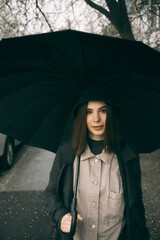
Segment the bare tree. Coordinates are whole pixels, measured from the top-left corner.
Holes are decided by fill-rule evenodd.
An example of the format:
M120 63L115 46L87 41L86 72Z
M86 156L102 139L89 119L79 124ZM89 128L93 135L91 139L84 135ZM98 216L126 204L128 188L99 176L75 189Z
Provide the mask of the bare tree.
M41 13L47 24L48 25L51 32L53 31L53 29L49 21L49 20L46 15L42 9L39 4L39 2L40 1L36 0L36 7L40 13Z
M84 0L90 7L98 12L105 17L108 22L108 20L111 22L103 27L103 33L108 35L117 36L117 32L122 38L131 39L135 39L140 40L153 47L160 50L160 1L158 0L100 0ZM102 25L105 23L103 22L100 24Z
M160 4L159 0L73 0L67 1L69 0L29 0L3 0L0 4L0 38L17 36L61 30L62 29L72 29L90 32L131 39L141 40L147 44L158 49L160 46Z
M50 19L47 12L47 15L45 11L46 7L45 5L49 0L47 2L42 0L29 0L31 1L23 0L25 1L19 0L5 0L0 6L0 37L9 37L25 35L32 33L37 33L47 31L53 31L53 23L54 17L52 21L51 22L51 17Z
M134 6L132 3L132 28L136 37L136 39L144 42L145 43L158 50L160 50L160 1L158 0L134 0Z
M101 6L103 5L98 4L91 0L84 0L89 6L95 9L104 15L111 22L118 32L119 34L122 38L134 40L134 37L131 26L128 16L126 4L125 0L117 0L119 1L113 0L105 0L106 6L106 7Z

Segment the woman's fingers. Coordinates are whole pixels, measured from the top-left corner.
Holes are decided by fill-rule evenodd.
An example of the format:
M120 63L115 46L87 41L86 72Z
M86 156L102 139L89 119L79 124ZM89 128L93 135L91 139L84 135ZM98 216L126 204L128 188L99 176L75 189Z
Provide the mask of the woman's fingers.
M64 215L61 221L61 229L63 232L68 233L70 232L71 224L72 217L70 213L69 213L65 215Z
M77 216L77 220L79 221L83 221L83 217L79 214Z
M69 213L65 215L64 215L61 221L61 230L66 233L69 233L70 231L71 225L72 217L70 213ZM83 217L79 214L77 216L77 221L76 232L78 229L78 221L82 221L81 222L83 221Z
M77 220L76 231L78 231L78 221L82 222L83 221L83 217L79 214L77 216Z

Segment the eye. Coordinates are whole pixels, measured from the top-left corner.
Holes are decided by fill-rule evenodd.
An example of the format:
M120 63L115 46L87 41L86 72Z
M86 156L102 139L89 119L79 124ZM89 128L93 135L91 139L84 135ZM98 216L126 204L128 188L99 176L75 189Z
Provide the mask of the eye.
M86 110L86 114L91 114L93 112L90 110Z
M106 113L107 111L107 109L105 108L103 109L101 109L102 114L103 113Z

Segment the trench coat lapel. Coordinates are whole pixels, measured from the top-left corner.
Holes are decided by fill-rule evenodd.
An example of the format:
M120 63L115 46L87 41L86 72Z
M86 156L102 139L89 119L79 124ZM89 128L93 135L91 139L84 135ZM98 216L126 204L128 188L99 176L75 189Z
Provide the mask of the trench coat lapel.
M137 153L133 146L126 144L117 155L119 163L122 179L124 190L125 197L126 203L129 207L130 208L132 207L135 201L136 197L136 186L135 181L137 180L136 178L136 174L134 173L138 172L137 166L137 162L139 162L139 158Z
M120 152L121 156L126 163L138 157L138 152L137 152L135 147L133 145L126 143L123 148L122 148Z

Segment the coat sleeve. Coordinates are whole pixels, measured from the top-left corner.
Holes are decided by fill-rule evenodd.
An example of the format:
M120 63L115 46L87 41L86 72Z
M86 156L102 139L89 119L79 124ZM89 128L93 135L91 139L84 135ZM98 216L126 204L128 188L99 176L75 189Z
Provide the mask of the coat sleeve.
M57 152L53 165L53 166L50 173L50 177L48 185L46 189L46 195L47 207L52 218L54 224L56 228L60 230L60 223L63 216L69 212L70 211L65 208L63 200L59 197L57 188L60 175L64 165L63 166L61 155L61 147L60 147Z

